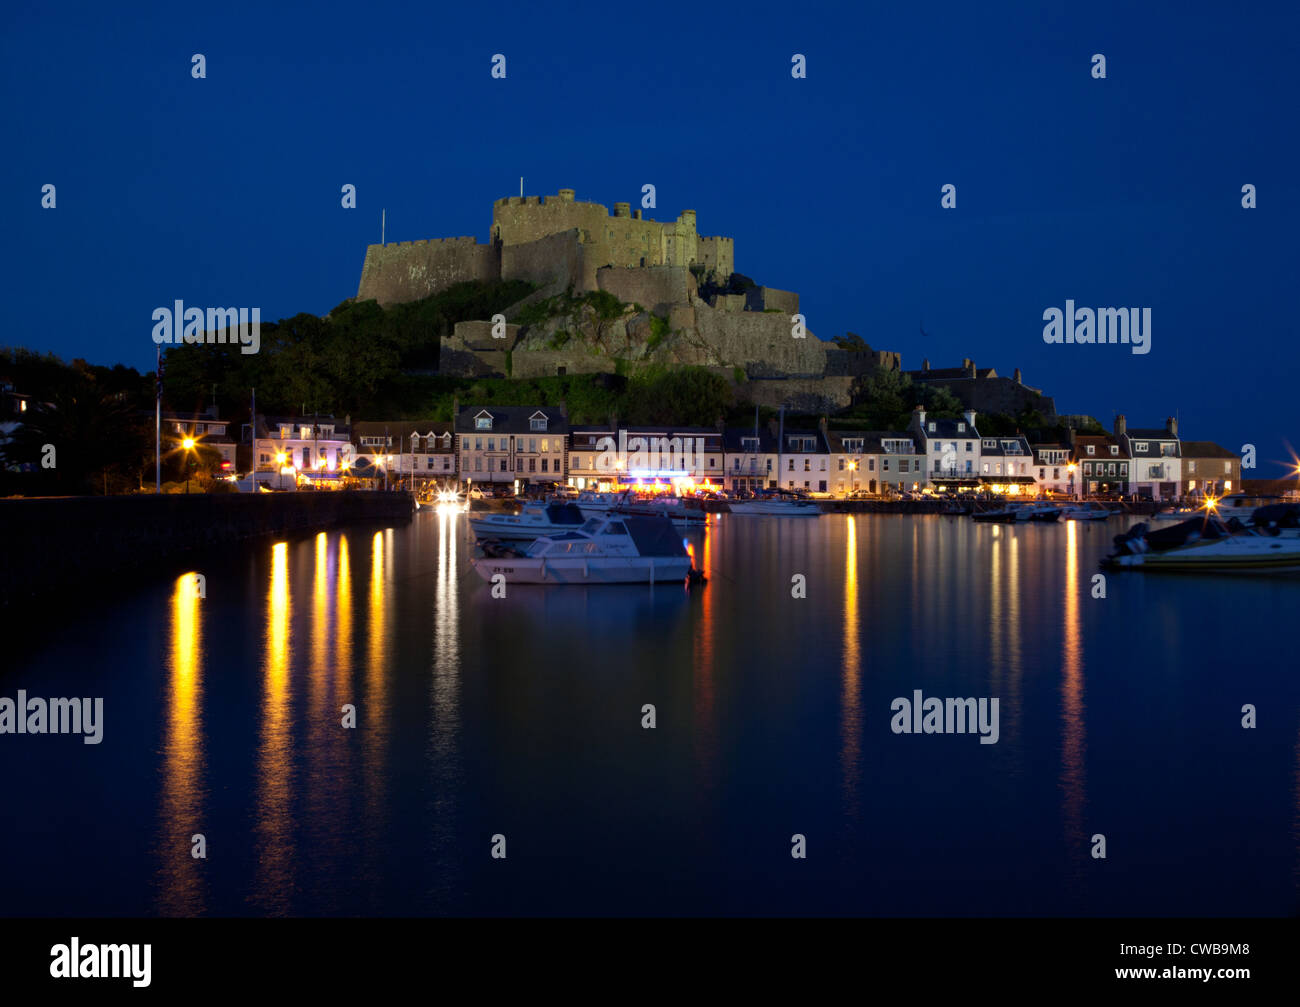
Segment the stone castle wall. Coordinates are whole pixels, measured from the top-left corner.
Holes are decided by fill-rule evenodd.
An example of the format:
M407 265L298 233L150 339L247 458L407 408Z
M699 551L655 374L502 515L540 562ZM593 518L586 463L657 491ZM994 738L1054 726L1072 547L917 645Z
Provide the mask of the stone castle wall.
M357 295L358 300L374 299L384 306L422 299L460 282L473 281L492 282L500 277L500 256L494 245L478 243L472 236L368 246Z
M799 310L799 297L798 293L760 286L750 289L745 296L745 309L752 311L765 311L770 310L779 311L788 315L798 314Z
M626 304L640 304L645 310L666 316L673 305L687 305L695 295L698 284L689 269L683 266L657 266L644 268L604 267L596 271L596 283L599 289L610 293Z
M827 346L810 332L804 338L796 339L791 334L792 324L788 315L751 312L733 312L718 310L698 301L695 306L696 326L700 339L716 358L708 363L734 363L743 366L751 376L760 377L778 374L798 376L819 377L825 374L827 365Z
M538 238L521 244L503 245L501 249L501 279L506 280L524 280L561 291L571 284L578 290L595 289L594 269L588 270L586 263L586 247L580 242L580 233L576 228ZM589 284L587 278L589 271L592 275Z

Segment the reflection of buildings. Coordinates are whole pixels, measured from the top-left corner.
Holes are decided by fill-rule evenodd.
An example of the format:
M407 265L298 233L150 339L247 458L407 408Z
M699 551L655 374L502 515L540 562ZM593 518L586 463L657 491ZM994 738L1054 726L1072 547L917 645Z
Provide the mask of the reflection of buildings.
M861 739L862 726L860 690L861 659L859 616L859 589L857 573L857 520L852 514L847 519L847 539L845 563L845 584L842 676L843 684L841 704L841 765L846 813L852 818L857 818L860 781Z
M1066 526L1067 542L1063 605L1062 676L1062 759L1061 784L1063 796L1064 839L1076 870L1087 864L1087 839L1084 826L1085 794L1086 785L1083 659L1083 646L1079 596L1086 590L1086 582L1080 580L1080 524L1071 520Z
M167 916L190 916L202 913L206 904L206 885L203 879L203 861L192 857L192 836L205 833L203 818L206 793L203 778L205 763L202 724L202 625L198 581L192 572L176 578L171 607L171 645L168 666L169 684L163 753L157 881L159 914Z
M257 865L253 893L262 911L280 916L289 910L294 866L293 753L290 680L291 656L290 620L291 598L288 564L288 543L280 542L272 547L272 567L267 602L263 670L264 684L256 778L255 840Z

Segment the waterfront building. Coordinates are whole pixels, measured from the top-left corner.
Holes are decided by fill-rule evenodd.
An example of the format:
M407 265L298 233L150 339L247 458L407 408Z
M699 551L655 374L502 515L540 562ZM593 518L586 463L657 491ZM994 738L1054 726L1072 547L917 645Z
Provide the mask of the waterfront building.
M192 449L210 454L220 472L232 475L236 469L236 441L227 434L228 421L219 418L217 408L211 405L203 413L183 413L164 411L160 414L161 435L165 438L164 451L187 450L184 446L187 440L192 442Z
M1125 445L1120 439L1107 435L1081 434L1074 437L1073 460L1083 496L1122 497L1130 493L1130 458Z
M440 488L451 488L457 482L455 445L452 422L426 420L404 421L357 421L352 430L356 474L364 474L369 478L399 483L419 491L433 484Z
M840 497L863 492L874 495L918 490L925 484L924 455L917 447L915 437L907 432L832 430L828 432L832 466L832 493Z
M350 425L329 415L314 415L291 418L257 417L253 446L254 477L257 482L282 483L285 479L310 481L313 485L325 486L338 485L353 461Z
M1032 445L1032 470L1039 493L1045 495L1073 497L1076 495L1076 481L1077 469L1072 460L1072 450L1069 445L1057 443L1042 443Z
M827 438L826 423L825 418L818 429L779 429L776 464L778 486L783 489L822 494L830 493L831 470L830 466L831 454Z
M1239 455L1213 442L1205 441L1181 441L1181 495L1202 497L1209 496L1221 496L1241 489L1241 459Z
M724 432L724 452L725 489L732 492L757 491L776 488L776 469L778 457L778 434L774 423L770 426L726 428Z
M1129 491L1140 497L1149 497L1153 500L1168 500L1178 496L1181 488L1181 452L1176 418L1167 418L1165 428L1127 428L1125 415L1121 414L1116 417L1114 429L1115 437L1127 451L1131 460Z
M563 407L537 406L494 406L460 406L455 415L453 432L458 455L457 474L463 485L510 487L519 492L530 486L554 485L565 481L565 461L569 428L567 412Z
M982 486L995 492L1016 495L1034 495L1037 490L1037 481L1033 473L1033 453L1027 440L1022 434L1006 436L981 436L980 442L979 472Z
M612 489L621 485L651 484L723 487L725 448L723 431L716 428L688 426L619 426L614 424L574 425L570 429L567 484L578 489Z
M974 410L965 410L961 419L942 419L929 417L923 407L918 406L914 411L909 430L916 438L924 460L924 476L929 485L940 492L946 492L980 488L981 438L976 425L976 414Z

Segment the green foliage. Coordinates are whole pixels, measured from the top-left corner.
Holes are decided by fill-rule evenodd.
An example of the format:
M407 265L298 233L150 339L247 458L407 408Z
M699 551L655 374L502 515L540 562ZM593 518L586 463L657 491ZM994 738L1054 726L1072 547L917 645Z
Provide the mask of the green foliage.
M747 375L744 368L738 365L733 368L733 378L736 384L740 384L747 381Z
M572 335L567 329L561 329L556 331L547 344L549 350L560 350L571 341Z
M624 408L619 412L632 424L674 423L684 425L711 425L732 407L733 395L730 384L722 377L702 367L685 367L669 369L659 365L649 365L637 373L629 382Z
M833 337L834 344L841 349L852 352L866 352L868 347L864 340L856 333L849 332L842 336Z
M669 322L666 318L656 315L650 315L650 326L651 334L647 341L647 350L652 352L661 345L670 332Z

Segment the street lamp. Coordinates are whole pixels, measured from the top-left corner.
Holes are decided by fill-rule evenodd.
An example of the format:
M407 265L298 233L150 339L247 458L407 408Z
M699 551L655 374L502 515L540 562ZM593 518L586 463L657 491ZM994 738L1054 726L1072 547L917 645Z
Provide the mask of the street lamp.
M1067 464L1067 470L1069 474L1070 490L1072 498L1078 499L1078 495L1075 490L1074 476L1077 466L1073 461Z
M194 460L190 457L190 452L194 451L195 445L195 440L191 437L185 437L182 441L182 447L186 453L184 461L186 470L186 495L189 491L190 471L194 464Z
M857 468L857 463L855 459L854 461L850 461L848 466L850 473L850 497L852 497L854 490L855 476L854 474Z

